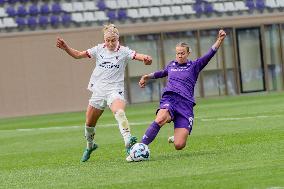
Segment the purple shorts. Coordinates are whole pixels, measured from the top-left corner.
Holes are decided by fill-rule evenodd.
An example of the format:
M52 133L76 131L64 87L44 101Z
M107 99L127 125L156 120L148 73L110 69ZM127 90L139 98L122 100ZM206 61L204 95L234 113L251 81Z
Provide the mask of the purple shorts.
M194 103L183 97L178 94L171 92L167 92L165 93L164 93L160 101L160 106L157 112L161 109L167 109L169 112L172 120L174 124L174 128L186 128L189 132L190 135L193 125L194 116L193 109Z

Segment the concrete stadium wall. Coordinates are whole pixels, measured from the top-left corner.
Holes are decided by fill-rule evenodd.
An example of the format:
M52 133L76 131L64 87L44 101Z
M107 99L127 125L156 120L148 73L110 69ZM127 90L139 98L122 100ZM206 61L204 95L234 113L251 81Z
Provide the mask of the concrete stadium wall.
M57 36L63 37L68 43L72 47L79 50L84 50L102 42L103 38L101 31L102 27L95 28L91 28L64 30L48 32L9 34L0 34L0 52L1 56L0 63L0 118L7 117L64 112L85 110L87 106L90 93L86 89L90 75L95 65L94 59L88 59L78 60L74 59L61 50L55 47ZM209 19L174 21L154 23L147 23L118 25L121 35L138 34L155 33L171 31L178 31L227 27L245 27L256 26L264 24L280 23L284 23L284 13L250 16L245 16Z

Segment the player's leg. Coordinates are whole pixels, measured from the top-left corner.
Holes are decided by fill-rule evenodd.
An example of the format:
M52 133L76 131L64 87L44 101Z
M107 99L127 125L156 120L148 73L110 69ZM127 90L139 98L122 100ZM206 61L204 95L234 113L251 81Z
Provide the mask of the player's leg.
M166 124L166 123L170 122L172 118L171 117L170 113L168 109L160 109L157 114L155 121L149 125L149 126L142 138L141 143L148 145L153 141L159 132L160 128Z
M125 101L121 99L118 98L113 100L110 106L110 108L113 113L116 120L117 120L120 132L124 140L126 148L128 148L134 144L135 142L136 144L137 139L136 137L132 137L131 135L129 123L125 113Z
M83 154L81 161L84 162L88 160L89 159L92 152L97 149L98 145L94 142L95 128L96 124L98 120L102 114L106 105L106 103L103 97L98 95L98 94L93 93L91 98L90 98L86 113L85 132L85 137L87 142L87 146Z
M188 129L184 128L175 128L174 131L174 145L176 150L182 150L186 145L187 139L189 135L189 133Z

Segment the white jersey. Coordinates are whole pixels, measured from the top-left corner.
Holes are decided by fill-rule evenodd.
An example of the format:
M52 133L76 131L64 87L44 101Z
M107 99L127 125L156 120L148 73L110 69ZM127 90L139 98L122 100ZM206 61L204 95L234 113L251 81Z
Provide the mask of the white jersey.
M88 85L88 89L93 92L97 91L114 90L120 90L124 91L124 76L127 60L134 59L136 54L136 52L126 47L118 45L118 47L113 51L109 51L104 44L99 44L94 47L87 50L87 53L90 58L96 58L96 66L92 74Z

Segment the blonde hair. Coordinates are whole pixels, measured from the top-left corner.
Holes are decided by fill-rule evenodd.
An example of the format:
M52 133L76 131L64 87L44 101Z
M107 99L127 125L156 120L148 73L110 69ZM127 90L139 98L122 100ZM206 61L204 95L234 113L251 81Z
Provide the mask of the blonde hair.
M103 31L104 35L104 36L109 35L113 35L119 37L119 32L115 25L113 24L107 24L109 25L104 25Z
M191 48L190 47L187 43L183 42L180 42L176 44L176 47L186 47L187 51L187 52L191 52Z

